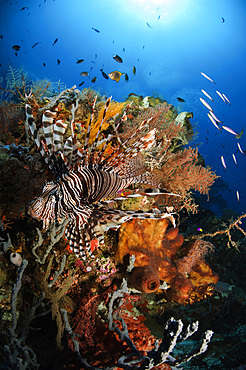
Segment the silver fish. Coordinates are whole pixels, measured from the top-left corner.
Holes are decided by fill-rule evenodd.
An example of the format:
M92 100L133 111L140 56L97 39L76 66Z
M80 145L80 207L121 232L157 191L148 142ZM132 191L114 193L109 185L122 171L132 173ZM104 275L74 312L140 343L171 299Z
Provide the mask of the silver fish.
M237 167L238 165L235 154L232 154L233 159L236 165Z
M226 103L226 101L222 94L218 91L216 89L216 92L222 100Z
M221 156L221 160L222 164L226 171L226 169L227 169L225 161L223 156Z
M239 151L243 154L245 155L245 153L242 149L240 143L239 142L237 143Z
M212 111L210 111L210 115L218 122L221 123L224 121L220 121Z
M212 98L205 90L201 89L202 93L206 96L212 101L214 100Z
M226 126L222 126L223 129L232 134L237 136L238 134L230 128Z
M211 106L202 98L199 98L203 105L211 111L212 111L212 110Z
M209 112L208 114L207 114L209 118L216 128L221 132L221 129L220 128L214 119L210 114Z
M224 93L222 95L224 98L229 104L230 106L231 104L231 103L229 99L228 99Z
M203 76L207 79L215 84L216 84L210 77L205 74L206 73L201 72L202 76Z
M240 198L240 196L239 191L236 191L236 194L238 202L239 202Z

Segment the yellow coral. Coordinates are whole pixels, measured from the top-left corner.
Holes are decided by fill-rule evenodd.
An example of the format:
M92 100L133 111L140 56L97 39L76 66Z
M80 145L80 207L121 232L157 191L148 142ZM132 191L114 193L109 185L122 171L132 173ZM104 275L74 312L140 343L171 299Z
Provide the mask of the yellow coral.
M114 118L118 115L122 114L124 107L125 109L126 103L111 102L111 103L108 108L106 115L105 120L102 126L102 131L104 131L109 127L110 123L110 119ZM94 120L93 120L91 129L90 134L89 145L92 145L95 140L96 136L102 120L105 106L105 102L103 101L104 102L100 102L97 108L98 109L97 113L94 114ZM86 131L89 123L90 117L90 116L88 116L86 123Z

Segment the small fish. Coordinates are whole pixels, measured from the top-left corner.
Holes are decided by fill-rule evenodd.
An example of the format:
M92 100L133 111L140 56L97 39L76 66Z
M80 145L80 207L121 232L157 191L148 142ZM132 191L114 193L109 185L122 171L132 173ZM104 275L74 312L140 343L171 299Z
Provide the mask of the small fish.
M153 26L152 28L148 22L146 22L146 24L149 28L153 29Z
M53 46L58 42L58 38L56 38L52 45Z
M203 232L203 229L199 227L198 229L197 227L197 231Z
M236 139L240 139L243 134L244 130L243 128L236 136Z
M226 169L227 169L225 161L223 156L221 156L221 160L222 164L226 171Z
M109 78L107 74L102 70L104 69L100 69L101 72L103 77L106 79L108 79Z
M77 62L75 63L79 64L85 61L83 60L85 59L78 59L77 57Z
M233 159L236 165L237 167L238 165L235 154L232 154Z
M44 61L43 65L45 68L46 65Z
M36 43L31 47L33 48L42 42L38 42Z
M91 61L91 63L96 64L94 61Z
M222 100L226 103L226 101L222 94L218 91L216 89L216 92Z
M129 77L127 73L123 74L125 75L125 81L128 82L129 81Z
M245 155L245 153L242 149L240 143L239 142L237 143L239 151L243 154Z
M97 59L97 54L95 54L95 59Z
M15 56L18 56L17 53L18 52L15 52Z
M3 39L3 35L0 35L0 38Z
M240 196L239 191L236 191L236 196L239 203L240 200Z
M224 121L220 121L212 111L210 111L210 115L218 122L221 123Z
M122 63L123 62L122 58L118 55L117 54L113 56L113 59L119 63Z
M57 64L58 66L61 62L58 58L57 60Z
M201 72L202 76L203 76L207 79L215 84L216 84L210 77L205 74L206 73Z
M79 87L83 85L84 83L84 81L82 81L79 85Z
M230 128L226 126L222 126L223 129L232 134L236 136L238 135L235 131Z
M151 72L149 72L149 76L151 76Z
M225 21L225 20L222 16L222 23L226 22Z
M207 137L205 137L207 141L206 144L210 141L209 140Z
M123 47L122 51L125 52L125 48Z
M211 106L202 98L199 98L203 105L211 111L212 111L212 110Z
M85 71L83 72L81 72L80 75L83 76L89 76L89 73Z
M185 103L185 100L179 97L177 97L177 99L178 101L183 103L184 101Z
M144 50L145 46L144 44L142 48L143 48Z
M222 95L224 98L229 104L230 106L231 104L231 102L230 101L224 93Z
M22 11L26 9L26 7L22 7L22 8L18 10L21 11Z
M206 96L212 101L214 100L212 98L205 90L201 89L202 93Z
M97 79L97 77L93 77L91 80L92 83L95 83Z
M13 48L12 49L16 51L19 51L21 47L19 45L15 45L11 47Z
M209 114L212 112L206 114L208 115L208 116L211 121L217 129L221 132L221 129L220 128L213 117Z
M136 75L136 67L134 65L132 69L134 75Z
M97 29L93 27L91 29L98 33L100 33L100 30Z
M117 82L118 83L121 77L122 74L124 74L118 71L114 71L108 74L109 78Z
M157 20L159 20L161 17L161 15L159 15Z

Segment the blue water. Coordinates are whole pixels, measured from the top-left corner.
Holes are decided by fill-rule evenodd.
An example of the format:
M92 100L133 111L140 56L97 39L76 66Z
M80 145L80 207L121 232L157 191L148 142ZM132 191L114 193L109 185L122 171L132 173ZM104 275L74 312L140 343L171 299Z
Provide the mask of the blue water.
M229 207L240 213L246 211L246 156L238 152L237 141L246 152L246 131L238 141L232 134L225 131L221 133L213 126L207 116L208 110L200 103L199 96L209 101L199 90L204 89L215 99L210 103L217 117L236 132L240 132L245 127L246 105L246 75L245 71L246 49L245 37L246 33L246 0L175 0L171 1L99 0L52 0L8 1L2 0L0 7L0 33L3 37L0 41L0 76L4 77L10 65L16 68L23 66L33 79L47 78L54 82L63 81L68 88L85 80L83 87L91 87L108 96L112 95L115 100L123 100L132 92L142 95L159 95L180 110L194 113L193 121L199 134L195 142L206 161L228 186L227 190L221 189L221 194ZM129 82L122 77L119 83L103 78L100 71L101 67L107 73L117 70L129 74ZM231 100L231 106L225 104L217 94L216 89L225 94ZM203 71L215 81L216 85L204 78L199 72ZM116 53L122 57L123 63L119 64L112 58ZM16 57L12 46L16 44L22 46ZM90 71L90 77L80 77L81 71ZM227 166L226 172L221 163L221 155L223 155ZM232 152L236 155L238 167L233 163ZM185 103L179 104L176 97L184 98ZM86 60L81 64L76 64L77 58ZM131 69L134 65L137 71L135 77ZM97 80L94 85L90 79L96 76ZM240 195L240 202L236 197L236 190ZM37 41L42 43L32 48ZM52 46L57 37L59 42ZM62 62L57 66L57 58ZM91 28L99 29L100 34Z

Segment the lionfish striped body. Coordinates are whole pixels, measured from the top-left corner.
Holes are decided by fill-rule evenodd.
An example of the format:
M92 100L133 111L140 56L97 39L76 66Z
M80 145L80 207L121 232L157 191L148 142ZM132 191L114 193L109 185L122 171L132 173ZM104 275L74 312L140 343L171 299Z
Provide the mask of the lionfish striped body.
M131 183L146 184L157 187L156 181L151 174L139 166L137 161L138 153L151 147L155 140L155 130L151 131L140 139L135 141L129 147L125 146L142 128L149 120L144 121L132 136L105 158L105 150L113 135L109 135L102 150L98 152L97 147L98 140L111 98L107 99L104 110L101 124L94 142L89 148L89 139L96 99L95 97L83 150L79 151L75 132L74 113L77 107L78 100L72 110L71 130L72 134L63 145L63 139L67 124L61 120L55 120L56 113L48 110L43 115L42 122L45 141L41 138L35 124L30 105L26 104L26 120L39 150L56 177L56 181L45 184L41 195L32 202L29 207L29 214L36 219L43 220L44 229L48 227L50 222L59 221L66 218L70 220L66 228L65 235L71 249L77 256L85 258L86 250L90 253L90 240L96 238L103 243L103 233L110 228L117 228L124 222L133 217L146 218L158 218L171 216L167 214L160 214L117 210L107 207L107 199L114 197L122 190L126 189ZM116 127L115 132L126 116L125 112Z

